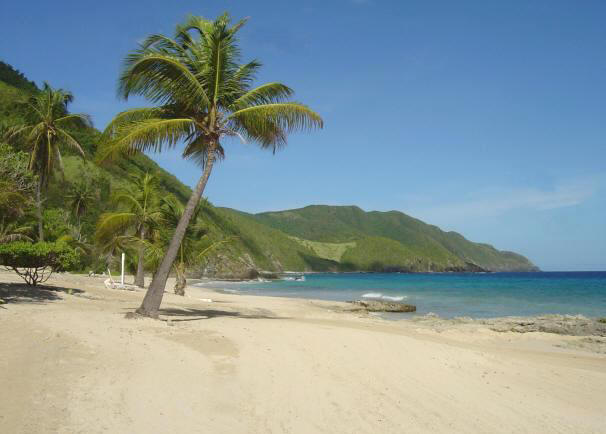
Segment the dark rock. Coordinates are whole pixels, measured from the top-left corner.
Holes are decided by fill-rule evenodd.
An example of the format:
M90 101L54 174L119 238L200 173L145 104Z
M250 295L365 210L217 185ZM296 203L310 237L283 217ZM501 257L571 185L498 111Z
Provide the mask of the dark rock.
M519 333L538 332L550 333L574 336L597 336L606 337L606 324L602 323L597 318L588 318L581 315L544 315L540 316L527 318L520 318L512 317L482 320L478 322L488 325L493 330L501 332L506 332L510 331Z
M356 310L363 310L369 312L416 312L416 306L412 305L389 301L375 300L369 300L367 301L352 301L351 303L355 305L358 309Z

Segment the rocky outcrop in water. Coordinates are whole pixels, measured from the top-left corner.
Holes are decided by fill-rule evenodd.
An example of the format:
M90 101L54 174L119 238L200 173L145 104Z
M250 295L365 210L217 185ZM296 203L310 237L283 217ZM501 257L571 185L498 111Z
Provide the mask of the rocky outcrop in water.
M518 333L541 332L572 336L593 336L606 337L606 320L597 318L589 318L582 315L545 315L530 317L507 317L484 319L475 319L468 317L460 317L449 319L441 318L434 314L430 313L422 316L418 316L412 319L413 321L426 324L441 329L451 326L464 325L481 325L498 332L513 332Z
M590 318L580 315L545 315L543 316L524 318L504 318L493 320L484 320L480 322L489 325L492 330L504 332L508 331L521 333L534 332L540 332L551 333L574 336L599 336L606 337L606 324L595 318Z
M412 305L389 301L375 300L369 300L367 301L354 301L350 302L355 306L354 310L370 312L416 312L416 306Z

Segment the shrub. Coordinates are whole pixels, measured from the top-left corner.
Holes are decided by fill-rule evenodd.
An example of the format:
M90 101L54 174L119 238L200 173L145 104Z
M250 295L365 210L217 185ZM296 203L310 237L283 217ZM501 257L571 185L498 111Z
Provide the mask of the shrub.
M39 242L35 243L21 242L14 242L0 245L0 264L13 271L21 277L29 286L35 286L39 283L46 282L53 272L64 271L74 266L78 261L78 257L74 250L64 243L60 242L53 243L49 242Z
M27 168L28 166L28 157L26 153L14 151L12 147L4 143L0 143L0 216L13 218L18 217L31 205L35 187L35 179Z

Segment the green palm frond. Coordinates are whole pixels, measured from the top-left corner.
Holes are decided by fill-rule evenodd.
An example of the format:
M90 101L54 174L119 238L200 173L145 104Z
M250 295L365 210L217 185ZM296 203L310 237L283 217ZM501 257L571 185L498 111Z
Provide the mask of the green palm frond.
M83 182L79 182L72 186L70 191L65 198L71 212L75 217L82 217L95 199L95 194L92 192L87 184Z
M250 140L259 143L262 148L269 148L275 150L286 144L286 134L298 130L307 130L315 128L322 128L323 124L321 117L304 105L296 103L273 103L253 106L233 112L227 119L233 121L231 128L242 133Z
M17 241L22 241L33 242L33 238L29 236L32 232L32 227L25 225L19 225L17 222L7 223L3 219L0 223L0 244L12 242Z
M323 128L323 123L322 118L306 106L299 103L290 102L288 103L276 103L256 105L238 110L230 114L226 119L234 119L239 122L243 120L248 120L247 124L255 123L259 124L258 128L263 128L265 123L269 121L287 132L317 128Z
M164 118L166 111L164 107L152 107L150 108L134 108L121 112L113 118L104 131L104 139L110 139L116 136L120 127L124 125L151 119L157 119Z
M117 159L120 155L146 151L161 152L164 146L172 147L191 136L195 128L194 122L190 119L185 118L169 119L161 119L153 118L122 124L118 127L114 135L115 138L105 143L100 149L98 156L99 161L113 160Z
M63 129L57 128L56 131L58 137L61 142L76 151L82 156L84 156L84 151L79 143L73 136ZM56 147L54 148L58 150L60 148Z
M79 114L69 114L58 119L54 122L59 126L64 127L69 127L82 128L93 127L92 118L87 114L77 113Z
M160 209L160 200L158 196L158 187L156 178L148 173L131 175L132 188L117 190L112 196L111 203L118 208L117 211L102 214L97 224L96 238L106 241L116 236L128 236L138 237L142 228L148 235L161 224L162 216Z
M115 235L124 233L126 229L132 226L136 216L134 213L128 212L118 212L116 213L105 213L100 216L97 226L95 236L99 240L106 240L111 238Z
M221 246L227 244L231 243L238 239L239 238L235 236L231 236L223 240L221 240L214 242L209 246L204 249L197 255L197 259L199 260L205 257L214 250L215 250Z
M231 105L234 110L243 109L248 107L262 104L266 104L285 101L293 95L293 90L285 85L275 82L277 83L267 83L249 91L235 100Z
M119 94L126 99L132 93L140 94L156 103L164 104L177 102L202 106L210 105L209 98L204 88L193 73L189 69L181 57L169 55L149 48L144 48L127 57L125 70L120 79Z
M139 198L132 194L131 192L119 190L113 194L111 199L112 203L130 210L131 212L135 213L139 213L143 211L143 204L139 202Z

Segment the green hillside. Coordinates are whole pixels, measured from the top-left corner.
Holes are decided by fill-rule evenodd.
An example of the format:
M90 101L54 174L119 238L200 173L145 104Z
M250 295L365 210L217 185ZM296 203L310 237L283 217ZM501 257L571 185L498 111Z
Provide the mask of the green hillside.
M301 209L255 214L257 221L280 230L294 237L325 243L348 243L355 242L355 246L346 249L340 261L345 268L370 270L397 269L412 271L426 271L471 270L478 268L494 271L519 270L527 271L535 269L533 264L525 258L514 253L499 251L489 245L470 242L457 232L445 232L436 227L397 211L383 212L366 212L355 206L309 206Z
M202 220L210 238L199 243L200 250L213 241L231 238L231 242L212 254L201 264L190 271L195 275L202 274L225 277L252 277L259 271L352 271L356 270L391 271L523 270L533 270L534 266L525 257L509 252L501 252L486 244L471 243L458 233L446 232L399 212L366 212L357 207L311 206L295 210L263 213L254 215L227 208L218 208L205 201L203 208ZM85 159L67 151L63 154L64 176L56 176L50 184L45 209L45 230L51 240L69 231L75 223L66 204L66 194L78 183L85 182L93 188L97 199L82 219L82 232L86 240L92 240L97 220L102 213L108 210L111 192L130 184L129 175L140 172L153 173L158 180L161 195L172 194L185 203L192 190L145 155L138 155L110 165L97 165L93 159L102 134L94 128L82 128L71 133L83 144L86 155ZM38 87L10 65L0 62L0 126L10 126L20 121L21 116L14 103L38 91ZM88 263L82 266L94 268L100 264ZM28 151L26 146L16 150Z

